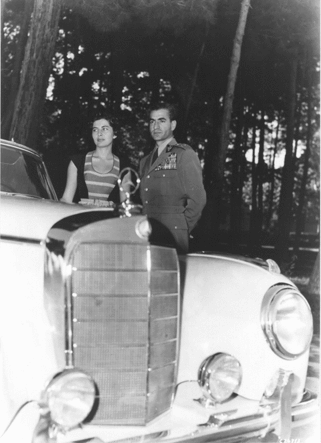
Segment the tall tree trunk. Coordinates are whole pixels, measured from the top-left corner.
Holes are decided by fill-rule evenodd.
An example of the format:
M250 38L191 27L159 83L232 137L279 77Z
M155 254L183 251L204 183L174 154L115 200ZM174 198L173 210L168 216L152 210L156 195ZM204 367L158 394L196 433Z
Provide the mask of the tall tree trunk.
M293 200L292 196L294 180L293 171L293 149L294 127L294 121L296 102L297 71L298 69L298 49L296 48L291 55L289 71L290 75L288 97L287 126L286 141L286 152L285 161L283 169L281 191L279 207L278 234L276 248L277 258L282 268L289 259L288 254L289 240L292 218L292 206Z
M308 107L307 112L307 132L306 147L304 161L303 174L300 189L299 195L299 199L296 216L296 226L295 241L294 250L296 254L299 249L300 240L301 234L304 230L305 216L305 212L304 208L306 188L308 178L308 174L310 155L311 150L312 134L312 91L311 79L312 75L311 70L309 70L308 79L308 92L307 103Z
M245 122L243 130L243 137L241 153L240 165L239 182L238 187L237 204L240 209L241 218L240 223L240 235L242 236L243 233L249 229L248 220L248 208L246 204L244 204L243 195L243 189L246 178L246 167L247 163L246 154L248 147L247 145L248 141L248 135L249 127L248 129L249 121L249 115L247 115L245 119L244 118ZM243 226L243 222L245 223ZM242 241L244 240L242 237Z
M250 0L242 0L239 19L237 28L233 44L233 48L232 52L230 70L228 77L227 88L224 99L222 123L220 137L220 141L217 154L215 157L213 166L215 181L214 191L216 196L215 200L219 206L222 194L224 178L224 174L226 155L229 142L229 134L235 87L240 59L241 53L241 49L249 7L250 7ZM217 215L219 218L220 211L218 211Z
M2 138L9 138L10 134L10 129L13 116L15 100L16 100L17 92L19 88L20 74L25 50L28 37L28 33L33 5L33 0L25 0L24 4L24 8L22 13L23 17L18 39L16 46L12 73L10 77L10 84L6 99L4 103L2 103L3 108L2 119Z
M308 287L308 293L314 295L316 295L319 300L320 294L320 249L319 249L315 263L309 280Z
M279 132L280 118L278 115L277 122L276 134L275 136L273 154L271 168L270 178L271 186L269 196L269 203L268 214L266 220L266 226L269 228L271 224L272 220L273 212L274 194L275 184L275 161L278 147L279 139Z
M60 122L65 122L60 127L60 132L61 136L64 141L64 145L70 149L70 142L69 138L73 136L70 130L71 125L70 120L72 114L71 109L71 100L64 100L65 102L63 106L61 106L60 111L59 118ZM66 33L64 37L60 48L60 52L62 56L63 64L64 68L59 78L58 82L64 86L64 90L66 90L65 84L68 84L68 79L70 75L68 65L68 53L70 50L70 42L68 38L68 33ZM77 58L77 52L75 56Z
M18 142L29 145L34 145L36 140L40 122L41 113L46 95L48 80L52 65L51 66L56 41L62 0L35 0L32 21L28 40L25 52L18 93L16 98L13 118L10 131L10 137Z
M5 20L5 7L9 0L1 0L1 35L3 39L4 22Z
M250 251L255 251L256 245L256 235L257 227L256 229L257 221L257 177L256 154L256 109L253 112L253 118L252 141L252 201L250 217L249 243L248 243Z
M111 84L108 104L111 111L117 114L119 113L122 102L122 92L124 85L124 72L122 52L123 52L122 48L124 43L123 40L124 37L117 32L115 32L111 39Z
M191 89L188 98L185 110L182 133L186 134L189 115L192 102L197 81L200 65L203 55L209 31L209 25L207 24L205 33L203 41L201 47L200 51L195 68L192 80Z
M230 202L230 244L235 245L239 240L241 224L241 206L239 198L240 173L242 157L242 134L244 122L244 106L243 104L244 98L242 95L241 102L238 107L238 113L236 133L233 156L232 175L231 185Z
M256 234L255 232L256 239L256 243L258 246L261 242L262 237L263 219L263 187L265 172L264 152L265 138L265 113L263 109L261 110L260 133L259 151L258 162L258 204L257 213Z
M220 116L220 106L219 97L213 97L213 100L211 104L212 110L211 115L211 119L213 123L213 127L208 142L206 146L204 168L203 172L204 178L204 184L207 196L207 203L202 213L201 219L198 224L197 230L199 241L198 249L209 250L214 250L218 241L219 231L219 221L220 217L216 214L220 211L220 202L216 200L217 195L215 191L214 160L219 141L219 126L218 124Z
M293 155L293 170L295 171L297 153L298 149L298 144L300 139L301 119L302 107L302 103L303 97L302 99L302 94L303 93L299 94L299 102L297 106L295 122L295 132L294 139L295 143Z

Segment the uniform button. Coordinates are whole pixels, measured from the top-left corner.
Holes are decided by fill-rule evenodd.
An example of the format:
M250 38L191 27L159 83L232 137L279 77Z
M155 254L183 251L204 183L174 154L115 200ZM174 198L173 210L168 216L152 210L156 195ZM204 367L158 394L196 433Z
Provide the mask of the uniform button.
M145 188L145 191L148 191L148 188Z
M149 179L150 177L148 174L147 178Z
M177 226L173 227L176 229L177 229Z
M163 178L164 177L167 175L163 174Z
M148 200L146 200L145 202L147 205L148 201Z

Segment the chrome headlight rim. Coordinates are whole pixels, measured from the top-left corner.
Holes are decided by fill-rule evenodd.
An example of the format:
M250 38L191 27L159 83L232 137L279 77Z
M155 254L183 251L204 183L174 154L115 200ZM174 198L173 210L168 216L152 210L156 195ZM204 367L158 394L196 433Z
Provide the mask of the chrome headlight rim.
M240 362L233 356L229 354L223 352L219 352L208 357L202 362L199 368L198 375L198 383L203 394L205 398L211 402L218 403L222 403L229 400L237 391L242 381L242 368ZM226 384L223 388L227 391L222 395L215 395L211 387L211 379L212 373L215 374L216 369L222 370L224 367L219 365L224 361L228 360L232 363L237 366L238 373L236 378L234 384L230 385ZM222 381L219 377L215 382L219 381L221 385Z
M147 218L146 217L139 220L138 220L135 226L135 230L138 237L144 240L148 240L152 232L152 229L151 224Z
M42 394L42 405L49 412L51 421L59 429L67 431L83 423L93 410L96 398L96 385L92 377L82 370L75 368L68 368L57 374L49 381ZM79 396L76 400L78 404L74 406L72 405L78 392ZM68 392L74 395L68 398ZM76 390L74 384L76 381ZM79 384L77 380L81 380ZM67 394L67 398L64 398Z
M280 357L287 360L292 360L296 359L305 353L309 348L313 334L313 327L312 325L309 336L303 349L298 352L292 352L285 348L274 329L274 323L271 317L274 308L279 302L283 298L291 294L298 298L306 308L310 316L311 321L313 325L312 314L310 306L305 298L296 287L288 284L278 284L269 288L263 299L261 309L261 326L268 343L273 352Z

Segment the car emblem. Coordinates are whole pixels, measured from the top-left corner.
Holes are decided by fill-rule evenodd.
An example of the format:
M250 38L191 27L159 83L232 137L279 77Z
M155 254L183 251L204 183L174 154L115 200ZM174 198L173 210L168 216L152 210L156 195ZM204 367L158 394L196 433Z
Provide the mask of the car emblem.
M119 205L118 209L122 217L123 216L130 217L131 215L138 214L142 213L142 206L138 204L132 203L131 196L135 194L138 189L140 185L140 179L138 174L133 168L127 167L121 170L117 181L121 192L125 193L126 197L125 201Z

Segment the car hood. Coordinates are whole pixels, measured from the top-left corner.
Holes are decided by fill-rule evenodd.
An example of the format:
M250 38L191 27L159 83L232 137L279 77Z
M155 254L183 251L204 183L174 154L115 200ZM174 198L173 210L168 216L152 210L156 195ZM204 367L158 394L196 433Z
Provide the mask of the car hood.
M45 240L50 229L57 221L74 214L83 213L90 211L102 211L110 213L113 210L109 208L94 208L84 207L78 204L70 204L54 201L41 199L37 199L21 196L17 196L1 195L0 204L0 232L2 236L26 238L39 241Z
M259 257L250 256L244 255L233 254L226 252L223 253L221 252L198 251L200 252L189 254L195 256L211 257L220 260L225 260L229 262L245 262L251 265L257 266L269 271L274 271L272 272L280 273L280 269L274 260L270 259L265 260Z

